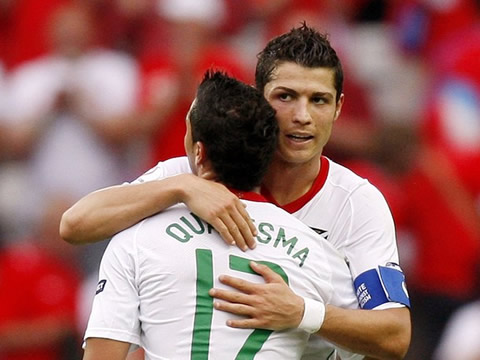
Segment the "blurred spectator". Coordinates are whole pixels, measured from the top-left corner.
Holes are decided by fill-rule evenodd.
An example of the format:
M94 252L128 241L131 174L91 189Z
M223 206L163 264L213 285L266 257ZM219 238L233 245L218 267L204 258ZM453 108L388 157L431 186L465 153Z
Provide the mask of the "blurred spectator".
M25 239L12 242L0 251L0 332L0 360L71 360L80 359L79 354L81 335L77 332L76 321L76 301L81 275L76 257L76 248L62 242L58 234L60 216L70 204L59 197L49 199L42 210L42 217L34 232Z
M4 124L2 119L5 115L5 104L6 93L5 86L5 71L4 66L0 57L0 165L6 155L6 149L7 139L6 132L4 129ZM1 220L0 225L1 227Z
M480 360L480 343L478 340L478 334L480 334L480 299L462 307L455 311L447 324L444 334L435 353L434 360Z
M191 104L191 100L195 95L195 90L202 75L207 68L213 67L224 70L236 77L247 82L253 78L253 74L248 76L245 69L236 52L217 31L223 22L226 11L222 0L169 0L158 2L159 14L168 27L168 40L163 53L145 59L141 65L143 72L143 102L146 109L156 115L157 127L152 140L152 153L145 168L149 168L158 162L172 157L184 155L183 136L185 132L185 117Z
M138 123L131 114L135 111L138 97L138 69L134 59L122 53L95 47L95 31L89 12L82 5L72 5L58 9L50 20L49 26L50 52L44 56L22 64L7 75L5 108L3 124L8 134L5 150L12 161L9 165L13 179L4 183L18 183L14 180L21 177L19 184L26 183L27 188L36 189L35 193L20 190L14 196L15 206L9 207L8 212L13 224L22 219L24 225L40 214L34 211L42 201L43 194L53 191L63 191L75 198L102 187L121 182L133 176L131 164L137 161L132 155L132 146L139 142L137 135ZM10 200L0 199L8 204Z
M396 28L397 37L397 41L407 53L421 55L424 60L431 62L432 53L449 37L454 33L478 23L478 19L476 13L476 0L450 0L446 1L436 0L396 0L389 3L389 19Z
M89 7L95 22L97 30L97 42L102 45L109 48L127 53L136 58L140 59L156 54L163 53L167 45L168 38L166 35L168 28L158 13L158 0L139 0L135 1L125 0L82 0Z
M477 269L476 286L477 291L475 300L464 305L457 309L452 315L448 321L439 343L434 354L433 360L448 360L452 359L459 360L480 360L480 344L478 340L478 334L480 334L480 265Z
M395 2L393 17L397 37L407 54L417 56L428 71L429 81L417 129L418 142L413 156L409 156L410 164L402 175L397 170L406 206L396 217L400 232L408 233L412 248L412 256L407 276L412 303L412 318L413 326L412 343L406 359L433 359L435 351L450 317L475 297L478 290L476 279L480 257L480 139L480 74L478 70L480 63L480 43L479 12L474 1L466 0L439 1L423 0ZM461 358L461 348L468 351L469 328L466 323L465 329L460 325L446 332L450 338L453 330L461 341L456 342L455 346L458 351L452 357L447 344L442 345L438 353L444 360ZM394 168L396 158L406 153L392 146L384 148L384 161L396 150L397 154L390 159L390 169ZM409 162L402 159L402 164ZM461 342L466 341L464 348Z
M406 359L431 359L444 327L451 314L462 305L472 300L478 290L476 286L477 267L480 261L480 215L476 202L480 193L469 186L465 179L475 168L471 168L467 171L455 165L445 153L445 149L433 146L424 140L417 128L395 126L387 129L377 138L380 150L379 160L390 176L398 181L399 190L396 205L392 209L399 234L399 247L401 255L405 245L411 246L411 257L403 264L407 264L406 273L412 304L412 316L413 330L411 346ZM411 240L408 244L403 244L407 240Z
M48 27L51 15L55 11L61 6L73 2L70 0L0 0L0 59L3 59L5 67L9 70L25 62L46 54L49 50L48 39L44 30Z

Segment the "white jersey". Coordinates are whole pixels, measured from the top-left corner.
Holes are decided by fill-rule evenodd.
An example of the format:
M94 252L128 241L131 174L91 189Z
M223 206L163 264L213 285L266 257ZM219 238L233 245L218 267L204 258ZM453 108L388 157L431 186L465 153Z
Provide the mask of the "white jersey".
M399 262L393 218L386 202L380 191L365 179L358 176L348 169L322 156L321 161L321 171L310 191L300 198L291 203L281 207L292 214L327 239L347 260L350 268L352 281L365 271L389 264ZM136 183L157 180L182 173L191 172L186 156L163 161L133 182ZM276 203L266 189L262 189L262 194L271 202ZM383 308L397 305L391 303L382 305Z
M282 207L327 239L347 259L353 279L365 271L391 263L398 263L399 261L394 224L392 215L385 199L379 190L365 179L360 177L348 169L322 156L321 161L321 170L314 184L308 193L293 202ZM274 202L273 198L266 196L268 200Z
M213 309L213 299L207 294L211 287L224 287L218 280L218 275L225 274L240 277L253 282L264 282L261 277L250 270L249 261L263 262L283 277L296 294L347 309L358 307L348 267L343 257L331 244L300 221L256 194L246 193L243 197L249 213L258 229L257 246L253 251L245 252L224 243L216 231L189 211L183 204L174 206L123 231L112 238L101 262L99 281L85 338L94 337L107 338L137 344L145 349L146 359L287 359L300 359L310 335L299 329L280 331L237 329L226 326L226 320L234 315ZM318 355L317 359L330 359L329 353Z
M349 265L351 276L350 281L355 284L359 304L363 307L371 294L373 299L369 308L383 309L404 306L400 301L390 301L383 293L389 284L380 284L376 277L372 278L372 273L377 276L380 267L393 266L390 264L398 264L399 260L393 219L385 199L378 189L365 179L360 177L348 169L325 157L321 157L321 170L310 190L303 197L281 207L292 214L327 239L344 257ZM183 173L191 172L187 157L178 157L161 162L133 182L138 183L161 179ZM318 337L312 337L304 359L314 358L327 345ZM391 294L397 293L396 300L405 298L406 292L405 284L400 280L393 285ZM270 202L276 202L266 189L262 189L262 193ZM344 353L342 359L350 359L349 355ZM377 287L373 290L370 288L372 283ZM364 283L368 283L367 290L363 287ZM367 277L358 277L362 274L367 274Z

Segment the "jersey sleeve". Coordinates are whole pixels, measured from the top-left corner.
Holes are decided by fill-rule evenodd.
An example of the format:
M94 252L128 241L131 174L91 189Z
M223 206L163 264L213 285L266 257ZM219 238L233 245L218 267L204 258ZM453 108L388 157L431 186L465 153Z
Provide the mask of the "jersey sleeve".
M404 275L399 265L399 259L393 218L385 199L378 189L369 183L365 183L352 194L344 216L351 219L345 229L347 242L345 248L345 254L350 267L350 271L353 279L359 303L362 308L386 308L409 304Z
M136 260L134 232L138 225L120 233L112 238L104 254L100 265L99 276L91 312L84 338L99 337L140 345L139 299L136 281Z
M150 181L159 180L173 176L186 173L192 173L187 156L178 157L159 162L156 166L152 168L143 174L130 184L137 184L146 182Z
M345 248L345 253L349 262L351 273L354 278L365 271L390 262L399 263L398 252L396 241L395 228L392 215L382 194L375 187L368 183L366 183L354 192L351 197L344 216L351 219L345 228L347 242Z

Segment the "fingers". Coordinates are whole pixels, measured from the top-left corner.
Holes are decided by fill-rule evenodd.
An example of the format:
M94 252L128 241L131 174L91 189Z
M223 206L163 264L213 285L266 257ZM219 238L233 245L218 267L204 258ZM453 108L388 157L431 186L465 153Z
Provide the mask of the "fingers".
M231 327L242 328L262 328L263 322L257 317L254 301L254 297L251 295L247 295L236 292L226 290L214 289L210 289L209 295L216 298L213 305L215 309L239 316L245 317L242 319L229 319L226 324Z
M241 316L250 316L251 312L251 310L250 306L245 305L241 304L236 304L220 301L215 301L214 303L214 307L217 311L218 310Z
M254 309L252 307L240 304L232 304L225 302L215 301L214 304L215 309L218 310L245 317L246 318L240 319L231 319L227 320L227 325L231 327L240 328L261 328L261 322L257 319L252 317Z
M242 218L236 222L242 235L246 242L246 243L250 249L254 249L256 246L256 242L254 237L257 235L257 230L246 209L246 205L240 201L241 206L237 207L238 211Z
M212 225L222 238L228 245L235 245L236 243L227 226L223 220L219 217L213 219L209 221L210 225ZM239 248L243 249L243 247L239 246Z
M247 306L251 305L250 303L250 299L249 295L233 291L214 288L209 290L209 295L215 298L216 299L231 303L238 305L238 304L242 304ZM221 309L225 311L225 308Z
M238 200L237 200L234 206L228 209L228 212L222 218L223 221L235 243L239 248L245 251L249 248L253 250L256 246L256 242L254 237L258 233L245 207L245 204Z
M232 207L228 209L210 222L212 226L216 229L227 244L235 245L244 251L248 250L248 248L252 249L256 247L256 242L254 237L257 231L246 210L242 203L239 201L241 205Z
M262 292L262 289L265 289L265 284L253 283L239 278L226 275L219 276L219 281L223 284L231 287L245 294L252 294ZM250 264L253 270L263 277L266 283L277 283L284 284L287 286L281 276L276 273L268 267L268 266L251 261ZM228 301L243 302L238 299L224 298L224 300ZM238 294L237 292L233 293L233 294ZM222 294L224 293L222 290ZM236 296L238 295L231 295Z
M260 321L256 319L251 318L249 319L231 319L227 320L227 325L234 328L243 328L247 329L259 328L257 329L263 328Z
M281 284L259 284L226 275L221 275L219 278L222 283L233 288L233 290L214 288L209 290L209 295L214 298L214 305L215 309L239 316L246 317L246 319L231 319L227 322L227 326L243 328L258 328L276 330L280 330L293 327L300 322L303 312L303 298L297 296L291 290L283 281L284 280L280 277ZM298 297L300 304L295 303ZM302 309L297 310L299 304ZM261 264L260 268L264 268Z
M260 285L261 287L261 284L257 284L238 278L226 275L220 275L219 278L220 282L246 294L250 294L255 292L256 288ZM238 294L237 292L234 293ZM220 291L222 290L217 290Z
M227 244L237 246L244 251L255 248L256 244L255 238L257 231L246 209L246 205L235 195L223 185L210 181L205 180L194 176L185 178L188 182L185 193L180 199L197 215L215 228Z
M263 277L266 283L279 282L284 282L281 276L275 272L270 268L266 265L257 263L258 262L251 261L250 266L255 272Z
M244 251L248 250L247 239L251 242L253 238L253 236L249 230L248 225L244 219L244 218L239 215L237 211L232 213L227 213L222 216L221 219L226 227L229 237L233 239L233 243L242 250ZM245 233L245 229L248 229L245 236L242 232L242 228Z
M234 221L229 214L224 214L209 223L215 228L226 243L230 245L235 245L239 248L244 251L248 250L248 246L244 238L237 225Z

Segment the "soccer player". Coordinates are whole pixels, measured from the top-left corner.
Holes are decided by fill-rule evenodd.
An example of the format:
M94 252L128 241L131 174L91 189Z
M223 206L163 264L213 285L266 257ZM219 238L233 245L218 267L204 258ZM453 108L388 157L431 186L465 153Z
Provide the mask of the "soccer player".
M262 193L271 201L279 205L327 238L349 263L352 283L356 288L362 310L353 310L327 305L325 318L317 334L354 352L382 359L402 359L408 350L411 334L409 303L402 271L398 266L399 261L393 220L385 200L380 192L366 180L322 155L322 151L329 138L333 124L339 117L344 100L342 91L343 73L340 60L326 37L304 24L270 41L259 55L256 72L256 86L275 109L280 131L277 152L262 184ZM187 159L177 158L161 163L128 186L115 186L87 195L64 214L61 224L61 233L65 240L74 243L94 242L105 238L145 217L160 211L178 202L184 202L193 212L216 228L227 242L235 242L244 249L252 245L255 233L247 211L239 200L219 184L205 181L190 174L164 178L168 176L188 172ZM295 293L280 279L272 280L270 271L266 270L262 274L269 279L266 284L259 285L224 277L223 281L245 293L215 289L210 293L220 299L234 302L219 301L216 306L220 309L249 316L249 319L232 320L230 326L275 329L296 328L301 321L303 313L310 313L310 306L321 306L314 302L300 303Z
M318 301L348 307L357 307L357 300L352 287L348 267L343 257L330 243L293 216L267 201L258 192L261 182L275 151L278 128L274 111L259 91L219 72L207 72L197 92L197 96L186 118L185 148L192 171L202 178L222 183L246 203L250 214L258 230L258 247L247 255L236 247L231 247L221 241L219 234L181 203L146 219L114 236L108 245L101 263L99 281L85 337L86 341L84 360L101 359L125 359L132 343L143 347L146 359L300 359L312 329L308 319L300 328L283 331L236 329L226 325L228 314L214 309L214 303L208 292L216 283L217 274L233 274L257 283L264 280L249 267L252 260L258 268L269 268L299 294ZM333 350L329 349L320 359L327 359ZM314 315L322 317L323 311Z

